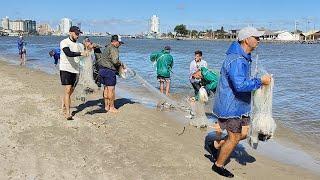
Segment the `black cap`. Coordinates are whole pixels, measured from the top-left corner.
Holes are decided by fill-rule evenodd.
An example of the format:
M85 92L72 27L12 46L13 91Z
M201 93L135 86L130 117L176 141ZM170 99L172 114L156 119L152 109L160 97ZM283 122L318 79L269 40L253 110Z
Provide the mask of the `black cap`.
M170 46L166 46L165 45L164 50L171 50L171 47Z
M71 26L69 30L69 32L74 32L78 34L80 34L81 33L82 35L82 32L79 27L75 26Z
M124 44L121 39L121 36L117 35L112 35L111 38L111 42L116 41L121 42L119 43Z

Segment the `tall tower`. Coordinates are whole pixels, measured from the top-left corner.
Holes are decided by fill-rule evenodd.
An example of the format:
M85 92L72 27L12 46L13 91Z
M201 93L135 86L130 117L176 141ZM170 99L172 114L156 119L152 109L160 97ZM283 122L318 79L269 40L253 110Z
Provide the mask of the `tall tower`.
M60 22L60 29L62 34L68 34L69 32L69 30L72 25L72 21L70 19L66 18L62 18Z
M8 30L10 26L9 25L9 19L7 16L4 18L2 18L2 23L1 21L2 27L2 28Z
M150 20L150 32L153 33L159 34L160 32L159 28L160 26L160 22L159 17L158 17L155 15L153 15Z

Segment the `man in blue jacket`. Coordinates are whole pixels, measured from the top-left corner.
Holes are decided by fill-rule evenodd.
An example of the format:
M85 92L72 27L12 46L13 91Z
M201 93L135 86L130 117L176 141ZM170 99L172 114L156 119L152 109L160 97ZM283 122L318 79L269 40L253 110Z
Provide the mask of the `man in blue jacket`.
M217 116L219 125L223 129L227 129L228 136L223 140L219 141L215 141L211 147L213 156L216 160L216 161L212 167L212 170L225 177L233 177L234 175L224 168L225 162L235 148L239 141L245 139L249 129L250 121L249 115L251 110L251 92L259 88L263 85L268 85L271 80L271 75L264 75L260 78L250 78L250 69L252 60L251 57L251 53L258 45L260 40L259 38L263 33L252 27L247 27L240 30L238 36L238 42L233 42L226 53L226 58L223 63L220 73L220 77L214 102L213 109L213 113ZM217 156L218 149L220 149L219 155Z
M54 59L54 63L56 67L60 58L60 49L58 48L54 48L56 49L52 49L49 53L50 57L54 56L53 57Z
M19 36L19 39L17 43L19 52L20 60L20 65L25 65L26 61L26 44L27 44L24 40L23 36L21 36L23 35Z

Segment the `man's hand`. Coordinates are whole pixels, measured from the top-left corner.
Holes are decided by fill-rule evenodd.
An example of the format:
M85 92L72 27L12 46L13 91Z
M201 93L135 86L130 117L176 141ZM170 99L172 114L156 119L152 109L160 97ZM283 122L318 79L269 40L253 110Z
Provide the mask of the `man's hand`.
M87 57L89 55L88 51L83 51L82 53L81 51L81 56L83 56Z
M268 74L265 74L267 75L263 75L261 78L261 81L263 85L269 85L271 81L272 76Z

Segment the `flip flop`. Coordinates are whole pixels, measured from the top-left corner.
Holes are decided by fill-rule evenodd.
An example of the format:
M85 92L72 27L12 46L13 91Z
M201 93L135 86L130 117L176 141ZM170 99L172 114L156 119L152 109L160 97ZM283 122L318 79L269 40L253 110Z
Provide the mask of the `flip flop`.
M69 120L74 120L72 116L70 116L66 118L69 122Z

